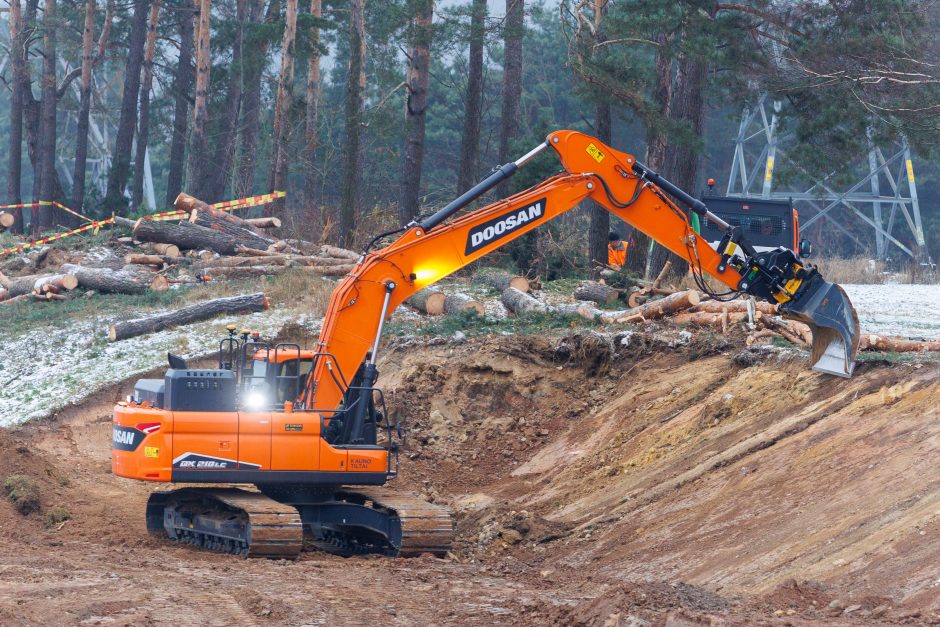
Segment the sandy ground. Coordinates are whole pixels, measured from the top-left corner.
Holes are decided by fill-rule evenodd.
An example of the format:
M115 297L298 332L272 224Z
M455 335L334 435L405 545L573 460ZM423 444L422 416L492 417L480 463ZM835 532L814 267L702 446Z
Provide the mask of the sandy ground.
M116 478L109 473L110 410L130 385L115 385L49 419L0 432L0 477L23 473L39 482L43 511L24 516L0 500L0 624L244 624L574 624L613 625L940 624L940 406L940 365L863 363L849 382L810 372L802 359L771 352L764 356L704 336L677 350L585 332L565 338L484 338L462 344L390 346L380 366L392 411L409 420L409 436L398 485L453 508L459 526L456 547L447 559L340 558L307 552L298 562L247 560L196 551L147 536L143 522L144 501L151 486ZM58 505L70 509L72 520L47 527L42 515Z

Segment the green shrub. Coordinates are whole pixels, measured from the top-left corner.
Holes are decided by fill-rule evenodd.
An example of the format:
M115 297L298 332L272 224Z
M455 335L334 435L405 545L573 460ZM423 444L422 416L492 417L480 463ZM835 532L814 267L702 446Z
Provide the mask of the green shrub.
M34 480L30 477L25 475L11 475L4 481L4 486L7 496L21 514L27 515L40 509L39 492L38 486Z
M71 519L71 515L69 511L62 507L55 507L44 514L44 519L47 527L53 527Z

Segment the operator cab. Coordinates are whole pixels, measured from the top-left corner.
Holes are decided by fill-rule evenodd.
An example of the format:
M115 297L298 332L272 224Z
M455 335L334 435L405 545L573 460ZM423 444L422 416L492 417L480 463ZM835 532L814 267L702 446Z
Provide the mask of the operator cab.
M799 214L790 201L716 195L710 191L714 179L709 179L709 191L701 198L707 205L709 210L733 226L742 228L743 234L757 252L766 252L782 247L792 250L802 257L810 257L812 250L810 241L800 239ZM712 248L716 250L725 231L706 217L701 219L701 235L706 238ZM739 248L735 254L743 258L743 253Z
M314 350L295 350L279 348L275 349L260 349L254 352L248 369L242 374L247 384L255 384L264 382L269 390L273 391L270 400L275 405L282 405L286 401L293 401L298 397L300 390L299 385L312 369L314 358ZM245 402L250 402L250 395Z

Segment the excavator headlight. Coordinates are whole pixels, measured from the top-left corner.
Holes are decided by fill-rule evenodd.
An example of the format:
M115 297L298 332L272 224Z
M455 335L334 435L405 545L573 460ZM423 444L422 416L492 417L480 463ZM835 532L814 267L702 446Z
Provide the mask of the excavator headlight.
M265 395L259 391L256 390L251 392L247 395L245 403L248 408L253 409L260 409L264 407L266 403Z
M427 281L432 280L438 277L439 273L436 269L430 268L422 268L420 269L416 269L413 273L415 280L420 281Z

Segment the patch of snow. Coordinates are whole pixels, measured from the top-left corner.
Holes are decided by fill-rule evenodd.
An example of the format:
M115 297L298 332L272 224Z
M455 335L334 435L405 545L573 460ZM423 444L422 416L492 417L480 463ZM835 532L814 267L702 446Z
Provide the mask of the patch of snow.
M228 316L112 343L107 340L107 330L112 320L106 319L73 321L66 329L53 329L40 325L35 329L14 339L0 332L0 345L4 358L0 364L0 427L7 427L51 415L66 406L79 402L104 387L166 365L166 353L171 352L189 359L211 355L216 351L229 323L259 331L263 337L274 337L287 322L297 323L316 331L322 322L287 309L275 310L239 316Z
M912 284L892 284L888 285L868 284L842 284L857 311L862 332L884 335L940 340L940 285Z

